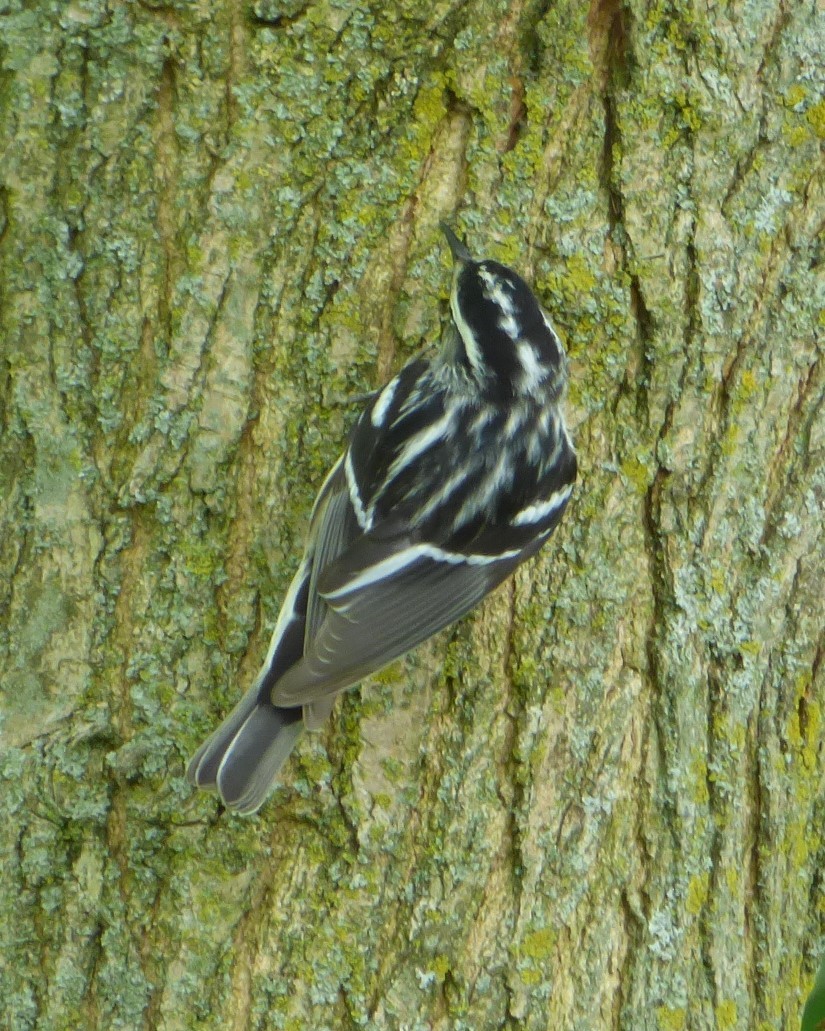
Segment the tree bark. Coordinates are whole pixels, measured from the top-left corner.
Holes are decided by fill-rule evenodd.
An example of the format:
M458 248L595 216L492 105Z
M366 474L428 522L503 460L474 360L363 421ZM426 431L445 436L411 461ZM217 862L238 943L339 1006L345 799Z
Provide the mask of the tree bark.
M32 1029L751 1029L796 1028L825 930L823 759L825 195L825 28L815 0L758 0L746 5L466 0L345 4L324 1L10 3L0 13L2 66L0 576L2 1006L13 1031ZM436 224L445 216L466 234L472 252L509 262L530 279L568 343L572 378L569 407L583 471L566 519L546 550L468 619L340 701L327 732L305 737L273 798L254 820L231 818L182 779L186 759L254 677L301 548L311 501L358 410L346 399L377 386L445 325L450 261Z

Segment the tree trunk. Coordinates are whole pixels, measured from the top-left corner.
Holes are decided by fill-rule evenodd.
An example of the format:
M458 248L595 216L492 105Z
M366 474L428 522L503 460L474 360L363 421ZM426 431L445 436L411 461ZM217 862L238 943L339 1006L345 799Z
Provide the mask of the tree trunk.
M825 27L815 0L757 0L747 5L459 0L358 5L309 0L195 3L8 2L2 12L0 223L3 431L0 458L2 994L9 1029L210 1029L795 1029L823 935L823 581L825 254ZM186 759L254 677L301 547L311 501L358 410L347 398L375 387L442 331L451 264L436 222L446 216L476 253L509 262L531 280L569 346L572 381L568 405L583 471L566 519L546 550L469 618L339 702L326 732L304 738L272 799L254 820L229 817L182 779Z

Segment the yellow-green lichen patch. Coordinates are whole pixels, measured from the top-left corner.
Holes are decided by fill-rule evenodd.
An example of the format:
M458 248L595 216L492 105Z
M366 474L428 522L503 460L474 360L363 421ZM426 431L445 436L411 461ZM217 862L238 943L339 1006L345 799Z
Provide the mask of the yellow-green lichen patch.
M687 895L685 901L685 905L687 913L694 917L698 916L704 907L708 899L709 887L709 874L706 872L692 876L688 885Z
M656 1014L658 1025L661 1031L682 1031L686 1026L687 1014L685 1008L674 1008L666 1006L661 1006L656 1009Z

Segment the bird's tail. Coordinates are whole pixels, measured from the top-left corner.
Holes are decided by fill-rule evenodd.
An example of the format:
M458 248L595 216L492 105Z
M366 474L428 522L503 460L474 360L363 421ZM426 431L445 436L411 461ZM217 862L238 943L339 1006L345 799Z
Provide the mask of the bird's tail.
M252 814L261 806L282 766L298 740L303 728L301 707L289 708L275 707L267 701L261 701L260 687L256 682L212 735L202 744L187 766L187 778L192 784L204 789L216 789L227 807L243 815Z

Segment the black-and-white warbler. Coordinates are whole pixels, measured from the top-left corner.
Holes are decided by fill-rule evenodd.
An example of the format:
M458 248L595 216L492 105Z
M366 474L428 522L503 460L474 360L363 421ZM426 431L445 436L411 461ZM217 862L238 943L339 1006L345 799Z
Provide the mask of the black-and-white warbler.
M216 788L227 807L252 814L264 801L303 727L316 728L328 717L335 697L464 615L546 542L562 516L576 479L576 457L560 409L567 376L565 354L555 331L526 282L512 270L492 260L476 262L453 232L443 225L456 264L450 299L452 318L439 355L412 359L368 404L353 429L347 447L324 481L313 509L305 554L285 598L263 667L250 690L189 763L188 778L201 788Z

